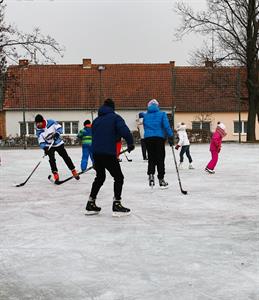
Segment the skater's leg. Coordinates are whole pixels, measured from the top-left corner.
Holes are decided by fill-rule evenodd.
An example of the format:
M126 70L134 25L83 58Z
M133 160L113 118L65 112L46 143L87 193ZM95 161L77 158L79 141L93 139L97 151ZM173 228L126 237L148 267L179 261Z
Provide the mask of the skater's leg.
M95 164L96 176L92 185L90 196L92 199L96 199L98 193L105 180L106 176L105 170L105 166L103 156L99 155L94 155Z
M64 144L60 145L59 147L55 147L55 149L62 158L66 164L67 166L70 170L74 170L75 168L75 167L65 148L64 145Z

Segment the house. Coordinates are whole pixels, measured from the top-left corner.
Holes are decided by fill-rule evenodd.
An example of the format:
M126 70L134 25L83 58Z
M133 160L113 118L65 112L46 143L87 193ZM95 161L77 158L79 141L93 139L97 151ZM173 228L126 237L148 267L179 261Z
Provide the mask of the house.
M18 66L10 66L8 69L2 116L0 112L0 121L5 123L0 134L4 136L29 135L35 135L34 118L37 113L41 113L47 118L52 118L60 122L64 129L64 134L75 138L85 119L94 119L97 114L98 107L102 104L104 99L109 97L114 99L116 103L116 109L126 121L131 130L136 130L136 117L139 112L145 110L148 101L154 98L159 101L161 109L167 112L175 124L184 121L188 128L197 129L201 128L213 131L218 120L226 124L228 133L227 140L238 140L239 118L242 125L241 138L245 140L246 132L247 106L244 69L233 67L223 67L213 68L208 64L202 67L187 67L175 66L174 61L160 64L92 64L91 59L83 59L82 64L74 65L30 65L27 60L20 60ZM259 129L257 124L256 133L259 137Z

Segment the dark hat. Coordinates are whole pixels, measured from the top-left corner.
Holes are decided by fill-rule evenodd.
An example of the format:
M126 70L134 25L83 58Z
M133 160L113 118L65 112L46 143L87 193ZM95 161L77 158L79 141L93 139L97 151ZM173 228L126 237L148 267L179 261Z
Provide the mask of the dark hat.
M104 101L104 105L111 107L114 111L115 108L115 104L114 101L110 98L108 98Z
M89 120L85 120L83 124L84 124L84 126L91 124L91 121Z
M44 119L42 115L38 114L37 114L35 118L35 123L38 123L43 122Z

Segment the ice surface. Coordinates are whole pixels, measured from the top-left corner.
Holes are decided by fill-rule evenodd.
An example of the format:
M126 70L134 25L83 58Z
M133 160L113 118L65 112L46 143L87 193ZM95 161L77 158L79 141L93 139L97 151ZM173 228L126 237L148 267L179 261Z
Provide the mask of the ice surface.
M153 190L148 186L146 171L147 163L142 160L140 148L127 155L134 160L129 163L123 155L121 165L125 178L123 193L123 205L132 209L132 216L121 218L113 218L111 210L113 182L109 174L98 196L97 204L103 208L100 216L84 216L84 210L94 176L93 170L81 176L81 181L72 180L58 187L50 183L47 178L50 172L48 162L45 158L38 169L24 187L12 187L13 183L20 183L24 181L41 158L43 153L40 149L26 150L1 150L0 230L0 300L134 300L259 300L259 290L259 145L245 144L224 144L220 156L215 176L204 173L204 168L210 158L209 145L191 145L194 169L189 171L186 159L184 169L180 171L183 189L188 191L188 195L181 194L178 183L171 148L167 146L166 169L166 179L170 185L170 189L160 190L156 184ZM76 165L80 166L81 148L66 148ZM62 178L71 175L58 156L57 161ZM180 154L176 151L177 160Z

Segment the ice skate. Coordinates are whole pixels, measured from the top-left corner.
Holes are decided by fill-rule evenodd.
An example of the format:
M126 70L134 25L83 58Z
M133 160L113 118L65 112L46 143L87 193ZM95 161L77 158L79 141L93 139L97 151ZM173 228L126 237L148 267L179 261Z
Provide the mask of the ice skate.
M149 176L149 186L153 188L154 184L155 186L154 176L155 175L151 174Z
M77 171L75 170L77 169L74 169L70 172L72 172L72 174L77 181L78 179L79 181L80 177Z
M127 216L130 215L131 212L129 208L126 208L121 205L121 201L119 200L114 200L112 209L113 211L113 212L112 216L115 217Z
M53 172L53 178L55 182L58 181L59 181L59 176L58 172Z
M210 169L206 167L205 170L207 172L210 174L215 174L215 171Z
M183 168L183 163L181 163L183 162L179 163L178 167L181 171Z
M161 189L167 189L168 187L168 183L164 181L166 180L163 179L159 179L159 185Z
M96 207L95 201L96 200L91 197L90 196L86 206L86 210L85 215L92 215L99 214L101 210L101 208L97 206Z
M189 165L189 169L194 169L193 165L192 164L191 162Z

